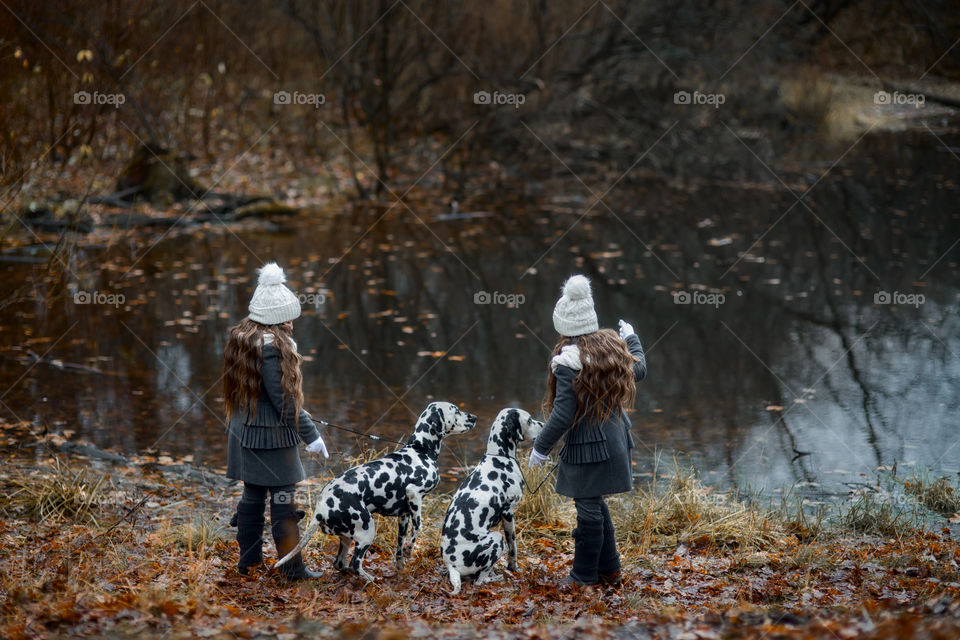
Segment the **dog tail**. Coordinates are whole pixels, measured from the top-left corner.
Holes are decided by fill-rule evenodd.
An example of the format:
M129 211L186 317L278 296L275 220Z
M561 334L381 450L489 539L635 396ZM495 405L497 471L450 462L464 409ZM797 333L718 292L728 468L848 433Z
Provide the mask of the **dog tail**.
M320 525L315 514L310 517L310 522L306 530L300 538L299 542L295 548L282 558L275 563L274 568L278 568L292 559L307 545Z

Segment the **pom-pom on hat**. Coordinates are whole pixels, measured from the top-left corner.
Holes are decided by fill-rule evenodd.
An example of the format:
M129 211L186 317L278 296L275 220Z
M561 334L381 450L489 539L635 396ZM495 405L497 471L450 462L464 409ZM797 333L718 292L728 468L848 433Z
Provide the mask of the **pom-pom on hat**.
M293 320L299 317L301 313L300 303L296 295L284 285L286 278L282 269L275 261L264 265L259 271L258 283L248 307L250 319L263 325L274 325Z
M556 303L553 314L553 320L556 331L565 337L574 337L595 332L599 329L598 319L596 314L589 280L584 275L573 275L564 283L562 296Z

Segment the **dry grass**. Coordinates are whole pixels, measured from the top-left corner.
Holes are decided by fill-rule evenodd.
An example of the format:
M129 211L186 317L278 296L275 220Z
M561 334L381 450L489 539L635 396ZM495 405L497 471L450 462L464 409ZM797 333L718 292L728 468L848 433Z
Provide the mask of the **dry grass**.
M565 508L564 502L568 500L556 493L554 489L555 481L554 463L547 463L533 468L527 467L527 460L520 461L527 486L524 490L524 495L515 512L517 528L522 530L526 525L552 525L558 522L566 515L569 505Z
M802 543L810 542L826 535L830 532L827 521L828 509L825 504L818 504L814 507L808 506L806 499L793 488L783 494L778 504L773 507L771 517L782 523L787 532L794 535Z
M857 534L876 535L900 539L905 535L917 530L921 525L916 514L896 505L890 500L878 501L868 493L863 495L845 511L840 514L837 524L842 531Z
M164 538L165 542L189 551L210 549L219 541L229 541L231 537L224 526L217 520L209 515L201 514L195 514L191 521L175 526L165 533Z
M95 515L104 501L104 493L105 477L92 475L86 466L74 471L61 461L59 457L55 457L53 467L50 472L27 478L16 478L11 481L13 489L8 501L9 507L16 512L41 521L49 519L80 522L90 520L97 522Z
M911 510L899 507L893 499L881 501L866 495L847 507L830 508L825 505L813 510L805 506L802 498L789 492L775 505L763 508L756 500L744 500L704 485L695 471L674 461L667 475L659 475L656 469L650 482L636 488L633 492L610 497L608 501L622 551L640 559L653 551L674 548L680 544L742 554L771 551L789 541L791 546L848 534L866 534L899 538L922 526L919 517ZM568 539L576 517L573 501L554 492L555 469L552 463L531 469L524 459L521 463L527 486L515 514L519 541L522 547L537 538L549 537L560 543ZM423 528L419 549L436 546L451 493L434 493L425 497L423 508ZM915 480L913 486L919 501L938 511L952 513L960 509L954 490L942 478L932 483ZM397 519L376 516L377 526L376 544L383 552L392 553L396 540ZM348 465L358 464L384 455L385 451L371 449L348 461Z
M773 513L724 494L714 493L711 488L703 485L694 471L677 467L666 485L654 479L646 488L638 488L632 493L610 502L614 522L619 534L645 553L656 543L660 547L685 543L694 545L745 550L762 550L774 547L788 534L783 524L775 518Z
M912 496L921 504L931 510L946 516L952 516L960 511L960 495L955 486L951 484L948 477L941 477L931 482L928 476L919 474L904 482L904 489L907 494Z

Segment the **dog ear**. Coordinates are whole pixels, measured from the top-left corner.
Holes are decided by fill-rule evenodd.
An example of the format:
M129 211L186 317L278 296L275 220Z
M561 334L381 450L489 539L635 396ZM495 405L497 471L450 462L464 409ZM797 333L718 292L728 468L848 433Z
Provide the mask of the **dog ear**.
M505 422L509 433L518 441L523 440L523 432L520 421L519 411L515 409L511 409L506 417Z
M432 434L438 437L442 437L444 434L444 418L442 409L436 406L431 409L430 413L426 419L426 423L430 426L430 430Z

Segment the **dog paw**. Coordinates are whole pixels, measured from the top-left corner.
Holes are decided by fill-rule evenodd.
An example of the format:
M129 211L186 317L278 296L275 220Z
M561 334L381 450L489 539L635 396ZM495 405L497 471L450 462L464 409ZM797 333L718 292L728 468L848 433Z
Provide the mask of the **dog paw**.
M513 572L517 572L518 570L518 566L516 562L509 562L507 566L507 570Z

